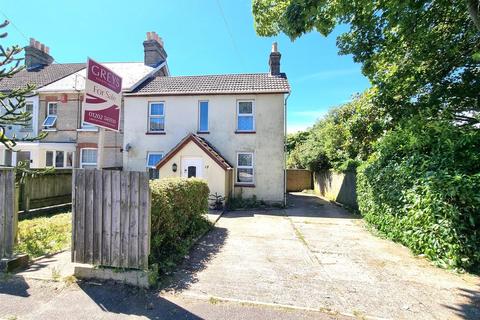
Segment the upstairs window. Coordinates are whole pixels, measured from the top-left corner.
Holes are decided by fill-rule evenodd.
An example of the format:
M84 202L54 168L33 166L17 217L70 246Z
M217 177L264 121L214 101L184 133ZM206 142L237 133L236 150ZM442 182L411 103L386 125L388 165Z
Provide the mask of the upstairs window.
M254 107L253 101L237 101L237 131L245 131L247 132L255 130Z
M240 184L254 184L254 157L253 153L245 152L238 152L237 155L237 173L236 182Z
M55 126L57 118L57 108L58 104L55 102L49 102L47 105L47 116L44 121L43 123L43 127L46 129L50 129L55 128Z
M199 132L208 132L209 128L208 127L208 101L200 101L199 104Z
M29 121L25 123L24 129L29 131L32 130L33 126L33 104L31 103L26 103L25 108L25 112L28 113L29 113L30 119Z
M165 130L165 107L163 102L151 102L150 104L149 102L148 115L148 131L153 133L158 132L164 132Z

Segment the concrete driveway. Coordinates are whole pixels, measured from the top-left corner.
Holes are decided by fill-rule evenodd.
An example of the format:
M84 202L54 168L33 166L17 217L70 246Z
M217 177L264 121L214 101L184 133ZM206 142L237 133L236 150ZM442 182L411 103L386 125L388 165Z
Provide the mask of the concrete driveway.
M163 294L186 298L288 308L295 310L318 310L324 314L339 317L402 319L480 319L480 278L469 275L460 275L434 267L425 259L414 256L404 247L372 235L365 227L363 221L337 206L311 195L297 193L289 196L289 207L284 210L262 211L238 211L225 214L218 222L215 229L203 239L180 270L174 275Z

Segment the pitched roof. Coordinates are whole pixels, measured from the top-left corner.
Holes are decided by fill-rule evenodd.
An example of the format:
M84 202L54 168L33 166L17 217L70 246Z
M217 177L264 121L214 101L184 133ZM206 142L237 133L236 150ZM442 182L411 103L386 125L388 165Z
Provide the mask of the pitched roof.
M157 163L156 168L159 169L165 164L177 153L185 146L191 141L195 143L198 146L217 163L221 167L225 170L228 170L233 168L228 162L228 161L223 158L218 151L216 151L214 147L204 139L195 134L190 133L176 145L173 149L168 152L166 156Z
M16 74L11 78L5 78L0 81L0 91L10 91L12 90L26 88L28 84L34 85L37 89L65 77L82 69L85 68L85 63L68 63L66 64L53 64L46 66L29 70L25 69L22 70Z
M290 87L285 74L278 76L273 76L268 73L255 73L251 74L236 74L214 75L185 76L163 77L157 77L149 79L139 86L131 93L127 93L127 95L151 95L155 94L162 95L206 94L220 94L243 93L286 93L290 92Z
M112 63L100 63L104 66L108 68L117 74L122 78L122 89L129 89L136 83L154 69L153 67L147 66L142 62L114 62ZM84 90L85 86L86 68L69 75L60 80L45 86L41 89L37 91L41 92L57 92L73 90Z

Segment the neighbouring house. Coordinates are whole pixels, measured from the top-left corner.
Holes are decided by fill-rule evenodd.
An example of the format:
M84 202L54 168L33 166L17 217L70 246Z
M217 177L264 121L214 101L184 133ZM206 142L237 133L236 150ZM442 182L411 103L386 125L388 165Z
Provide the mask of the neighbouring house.
M30 166L34 168L50 167L63 168L81 167L82 168L95 167L97 163L98 128L87 124L83 123L81 110L85 85L86 63L54 64L47 47L31 38L30 46L25 47L25 60L26 68L7 81L0 81L0 91L6 91L32 84L36 87L31 96L27 98L27 111L32 112L32 124L26 127L18 126L12 126L7 132L10 137L13 133L20 139L26 136L36 136L41 132L48 132L47 137L39 141L29 142L18 142L13 153L0 145L0 165L15 165L21 160L30 160ZM168 67L166 62L167 56L161 39L154 33L149 32L147 38L143 43L144 51L144 62L115 62L102 64L122 77L122 91L128 91L135 87L138 82L153 76L164 76L169 74ZM105 144L104 163L105 167L122 168L123 129L119 132L107 131L105 135Z
M259 199L270 202L280 202L284 201L285 185L284 147L285 129L286 97L291 91L285 74L280 71L280 55L274 43L269 60L270 71L266 73L184 76L153 76L145 79L129 92L124 92L124 138L123 167L127 170L141 170L150 169L152 175L160 178L172 176L199 177L207 179L211 194L249 198L255 196Z

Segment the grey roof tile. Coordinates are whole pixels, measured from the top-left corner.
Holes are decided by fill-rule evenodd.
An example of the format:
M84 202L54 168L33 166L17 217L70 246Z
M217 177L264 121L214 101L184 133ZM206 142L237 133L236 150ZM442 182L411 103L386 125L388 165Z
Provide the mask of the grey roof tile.
M54 64L30 70L24 69L17 73L11 78L5 78L0 81L0 91L8 91L25 88L29 84L34 85L37 89L65 77L86 67L86 63L68 63L66 64Z
M254 73L252 74L235 74L213 75L161 77L156 77L148 80L139 86L130 94L134 95L153 94L172 95L179 94L218 94L241 93L286 93L290 92L290 87L285 74L278 76L272 76L268 73Z

